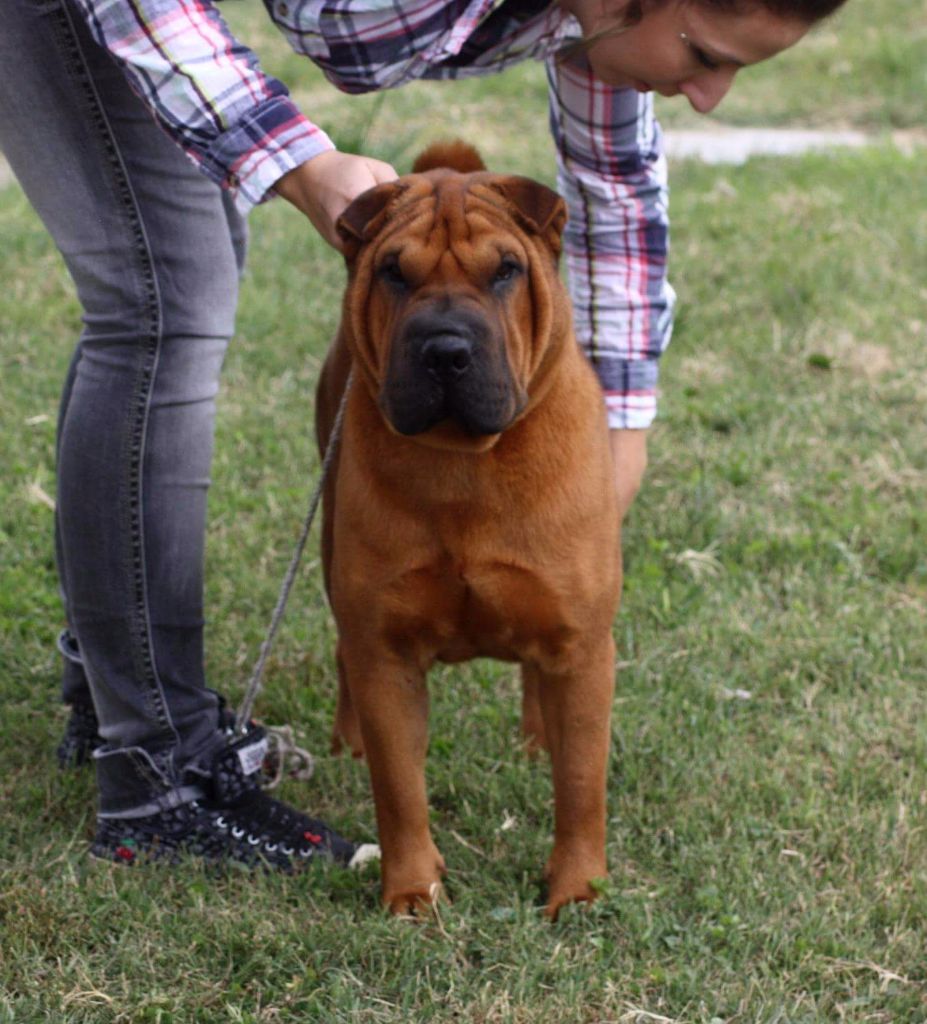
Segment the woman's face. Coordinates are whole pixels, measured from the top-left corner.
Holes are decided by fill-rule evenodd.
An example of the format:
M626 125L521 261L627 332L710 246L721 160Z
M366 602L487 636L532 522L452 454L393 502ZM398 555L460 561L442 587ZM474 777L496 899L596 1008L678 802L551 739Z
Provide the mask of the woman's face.
M715 108L727 92L738 69L767 59L797 43L811 26L803 20L783 19L758 6L736 13L716 11L700 5L696 0L644 0L642 19L618 34L608 34L587 49L585 56L594 74L608 84L657 92L664 96L685 95L694 109L706 114ZM586 37L621 23L624 4L609 0L560 0L562 8L576 16Z

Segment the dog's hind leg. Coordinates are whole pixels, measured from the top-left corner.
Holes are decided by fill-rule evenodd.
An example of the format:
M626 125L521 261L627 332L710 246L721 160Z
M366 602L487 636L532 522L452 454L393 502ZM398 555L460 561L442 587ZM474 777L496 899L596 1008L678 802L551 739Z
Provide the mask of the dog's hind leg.
M538 670L528 663L521 663L522 692L522 708L521 731L525 747L529 754L538 754L543 750L549 750L542 714L539 695L540 677Z
M331 743L331 753L340 754L346 747L354 757L359 758L364 756L364 748L359 724L347 682L341 650L339 644L336 655L339 683L336 710Z
M539 697L552 764L555 804L555 829L554 846L545 871L548 887L547 917L554 918L565 903L595 899L593 882L606 876L605 835L606 809L606 779L610 732L610 713L614 687L615 648L610 634L573 656L573 664L539 673Z

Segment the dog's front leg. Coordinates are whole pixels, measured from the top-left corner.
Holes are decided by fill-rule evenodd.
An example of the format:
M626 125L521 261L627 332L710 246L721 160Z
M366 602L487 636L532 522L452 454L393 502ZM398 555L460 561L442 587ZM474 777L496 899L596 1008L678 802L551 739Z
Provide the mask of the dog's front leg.
M573 664L539 668L538 673L538 691L546 738L552 764L555 804L555 831L554 846L545 871L548 887L547 915L555 919L563 904L594 899L596 894L591 883L607 873L605 850L606 779L610 732L610 712L614 688L615 648L610 634L573 658Z
M347 683L359 723L372 783L382 857L382 897L384 905L397 914L414 913L434 903L441 895L441 879L446 866L430 835L424 771L427 741L428 695L424 671L381 650L365 654L343 645L341 650Z

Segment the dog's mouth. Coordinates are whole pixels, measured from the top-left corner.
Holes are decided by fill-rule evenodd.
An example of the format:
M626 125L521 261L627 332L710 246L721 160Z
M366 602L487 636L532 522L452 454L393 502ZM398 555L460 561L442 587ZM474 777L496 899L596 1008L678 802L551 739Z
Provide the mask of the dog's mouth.
M380 395L380 404L386 419L397 433L407 436L420 435L445 422L453 423L472 438L501 434L523 410L526 400L522 390L516 386L506 359L504 344L481 318L465 312L454 316L425 314L410 318L391 348L389 362Z
M404 374L388 377L381 392L381 406L391 426L400 434L407 436L419 435L446 421L452 421L467 434L474 437L499 434L509 426L521 410L510 385L486 373L480 374L474 372L472 381L443 383L425 378L420 374Z

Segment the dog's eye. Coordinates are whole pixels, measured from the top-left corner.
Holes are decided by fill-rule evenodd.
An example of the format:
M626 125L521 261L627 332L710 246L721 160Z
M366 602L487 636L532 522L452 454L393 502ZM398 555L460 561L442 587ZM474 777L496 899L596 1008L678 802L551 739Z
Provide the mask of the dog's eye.
M384 261L378 269L378 273L381 278L393 287L402 288L406 286L407 282L402 272L397 256Z
M514 258L505 257L494 275L492 281L493 286L502 285L510 282L523 272L523 268Z

